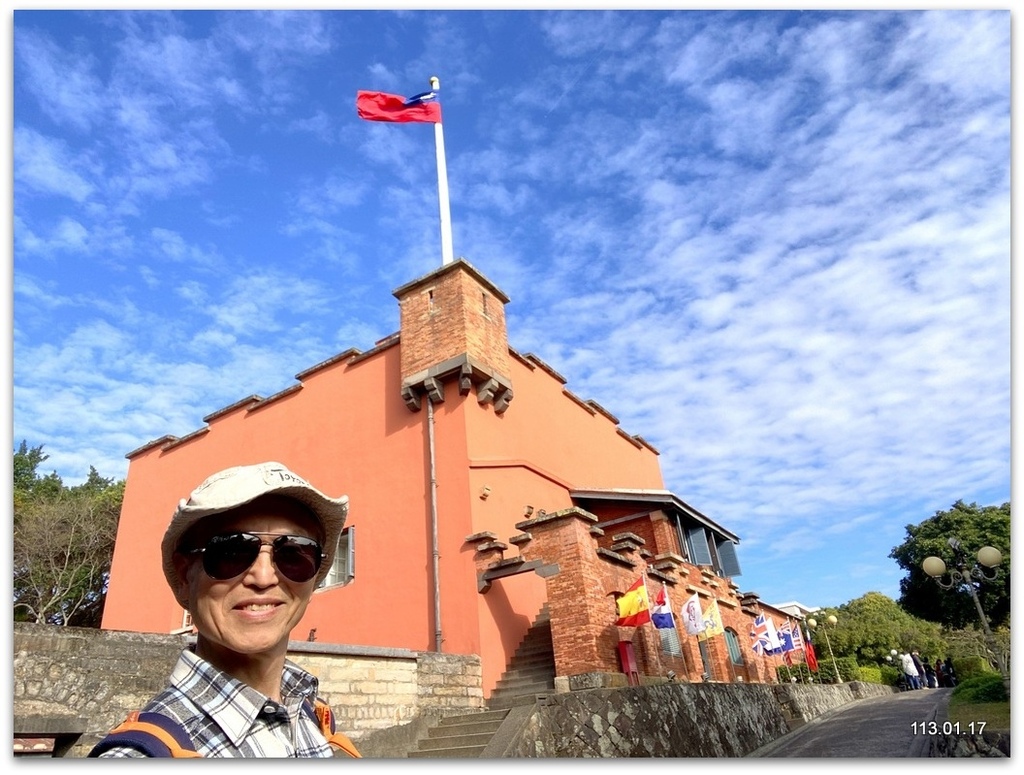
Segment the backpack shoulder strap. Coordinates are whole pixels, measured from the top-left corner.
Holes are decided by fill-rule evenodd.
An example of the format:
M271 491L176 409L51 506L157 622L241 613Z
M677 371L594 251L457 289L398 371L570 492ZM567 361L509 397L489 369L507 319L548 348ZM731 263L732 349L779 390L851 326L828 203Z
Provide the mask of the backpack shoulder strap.
M330 706L318 697L314 703L304 702L304 709L319 723L321 731L327 739L332 748L336 751L340 751L352 758L363 758L356 747L348 737L335 729L334 718Z
M182 726L172 719L160 713L134 711L119 725L111 730L89 753L88 757L98 757L106 751L116 747L128 746L140 751L149 757L160 758L201 758L189 736Z

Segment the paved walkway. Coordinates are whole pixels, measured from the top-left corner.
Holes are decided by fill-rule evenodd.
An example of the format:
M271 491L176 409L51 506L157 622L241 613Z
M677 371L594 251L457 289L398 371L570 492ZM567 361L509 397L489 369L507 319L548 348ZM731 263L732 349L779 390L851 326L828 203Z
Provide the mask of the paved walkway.
M928 757L933 737L921 731L921 722L945 720L951 689L924 689L898 693L893 695L856 701L819 716L796 730L749 754L748 758L888 758Z

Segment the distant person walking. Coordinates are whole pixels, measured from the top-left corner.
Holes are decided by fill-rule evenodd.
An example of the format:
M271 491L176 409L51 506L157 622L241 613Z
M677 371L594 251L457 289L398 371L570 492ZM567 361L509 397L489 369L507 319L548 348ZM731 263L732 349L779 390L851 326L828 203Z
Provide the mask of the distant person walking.
M911 651L911 656L919 678L920 688L929 688L927 683L926 672L924 665L917 650Z
M951 688L956 686L958 682L955 670L954 670L951 658L947 657L943 663L945 679L947 683L946 685Z
M939 684L937 678L936 673L928 658L924 657L922 661L924 665L925 685L929 688L939 688Z
M948 686L944 667L941 659L937 658L934 665L934 670L938 686L941 688Z
M914 690L921 688L920 677L912 657L909 653L902 653L900 657L903 670L909 689Z

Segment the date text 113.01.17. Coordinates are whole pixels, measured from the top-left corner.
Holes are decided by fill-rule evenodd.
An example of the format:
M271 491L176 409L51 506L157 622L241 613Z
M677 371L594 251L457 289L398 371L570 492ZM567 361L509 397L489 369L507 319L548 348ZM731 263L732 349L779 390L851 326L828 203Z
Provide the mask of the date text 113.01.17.
M911 726L913 734L918 735L955 734L981 734L987 722L983 721L973 721L965 723L955 722L937 722L933 720L929 721L912 722Z

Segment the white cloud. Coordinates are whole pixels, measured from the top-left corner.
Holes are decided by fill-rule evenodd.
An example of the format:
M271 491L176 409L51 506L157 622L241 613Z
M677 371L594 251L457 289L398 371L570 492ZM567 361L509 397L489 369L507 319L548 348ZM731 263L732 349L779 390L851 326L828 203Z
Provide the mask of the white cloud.
M551 363L577 395L596 400L659 449L667 487L741 536L745 579L776 599L799 599L810 580L822 598L840 594L862 570L893 595L899 574L886 556L904 528L955 501L1008 498L1010 362L1009 17L1007 13L812 13L444 13L204 14L201 26L181 14L139 14L98 42L33 25L25 51L36 69L20 86L15 141L16 329L15 432L35 443L52 441L53 460L84 477L83 462L113 461L151 438L194 431L205 415L252 393L271 394L292 385L292 375L349 347L367 348L399 325L392 289L440 265L437 182L432 127L358 121L351 106L356 88L412 93L434 73L440 75L455 249L508 293L511 345ZM56 62L74 67L69 90L46 103L39 95ZM775 570L798 548L822 559L784 577ZM77 123L64 114L70 93L89 100ZM840 561L834 552L857 537L859 550Z

